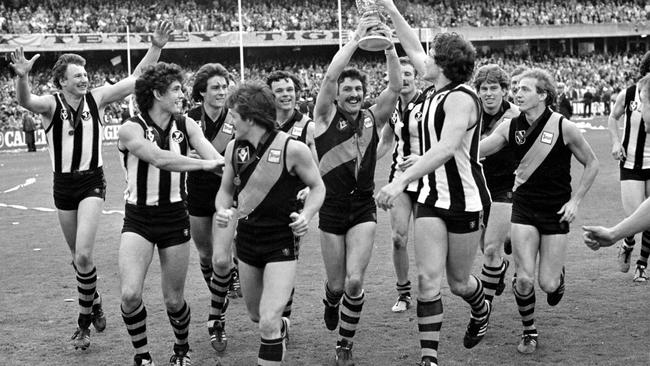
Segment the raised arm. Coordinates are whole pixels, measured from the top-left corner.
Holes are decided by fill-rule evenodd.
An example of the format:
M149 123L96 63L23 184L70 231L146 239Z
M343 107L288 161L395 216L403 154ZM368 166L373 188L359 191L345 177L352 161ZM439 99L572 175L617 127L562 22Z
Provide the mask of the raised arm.
M155 144L145 139L143 128L133 122L127 122L120 127L118 134L120 147L127 149L130 153L160 169L179 172L186 171L195 171L199 170L216 171L223 165L223 161L194 159L166 150L161 149Z
M612 148L611 151L612 157L616 160L622 160L626 158L626 153L622 146L621 141L618 130L619 130L618 121L622 117L624 113L624 109L625 99L626 90L624 88L618 95L614 106L612 109L608 118L608 128L610 135L610 139Z
M134 92L136 78L141 74L143 69L147 66L155 64L159 59L162 49L168 41L170 36L174 29L172 22L164 21L159 23L152 36L152 44L148 51L130 76L112 85L107 85L96 88L92 90L92 94L101 110L106 105L123 99Z
M395 106L402 86L402 76L401 67L397 53L394 47L385 51L387 59L387 64L389 83L387 88L378 96L375 104L370 108L374 115L378 128L382 128L395 110Z
M40 114L44 116L44 128L48 127L45 123L49 124L53 113L56 106L55 101L53 96L38 96L31 93L31 88L29 82L29 74L35 62L40 57L40 53L35 55L30 59L26 60L22 46L10 55L11 61L10 65L16 74L16 95L18 103L25 108L34 113Z
M377 4L383 6L386 11L389 15L395 27L396 34L400 41L402 47L415 67L419 74L425 74L425 64L424 62L427 56L425 51L422 46L418 37L412 28L408 24L395 5L393 0L377 0Z
M331 117L335 109L334 102L337 92L337 80L341 73L349 62L352 56L357 49L359 40L367 31L370 28L378 25L377 21L366 18L362 18L353 36L334 56L323 79L315 104L313 114L316 125L316 135L320 134L319 131L324 131L328 126Z

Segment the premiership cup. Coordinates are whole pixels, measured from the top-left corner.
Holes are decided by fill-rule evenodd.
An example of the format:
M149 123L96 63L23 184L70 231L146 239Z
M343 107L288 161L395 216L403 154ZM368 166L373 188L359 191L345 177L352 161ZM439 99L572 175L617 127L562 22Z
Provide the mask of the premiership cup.
M379 51L389 49L393 44L391 40L385 36L381 30L375 27L368 29L367 34L360 39L358 44L361 49L368 51ZM362 17L372 17L377 19L380 23L384 23L380 7L376 4L375 0L356 0L356 5L358 10Z

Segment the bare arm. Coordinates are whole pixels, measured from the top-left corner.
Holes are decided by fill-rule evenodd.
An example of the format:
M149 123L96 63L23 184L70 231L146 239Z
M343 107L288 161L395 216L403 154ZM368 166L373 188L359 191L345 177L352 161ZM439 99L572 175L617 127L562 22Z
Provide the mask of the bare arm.
M234 143L231 141L227 146L224 154L225 162L221 184L215 200L215 206L218 212L221 209L228 209L232 208L233 204L234 186L233 182L234 176L234 170L232 164L232 155Z
M508 136L507 136L510 126L511 120L505 120L497 126L497 128L487 137L481 140L479 144L479 156L482 158L496 153L506 146L508 143Z
M92 90L92 94L95 99L100 110L106 105L123 99L134 92L136 78L141 74L143 69L147 66L155 64L159 59L162 49L169 39L170 34L173 32L173 23L164 21L159 23L152 37L152 44L148 51L130 76L112 85L107 85L96 88Z
M127 149L130 153L160 169L179 172L186 171L194 171L199 170L214 171L220 166L219 162L215 160L205 160L189 158L171 151L161 149L155 144L144 138L144 132L142 128L135 123L128 122L120 127L118 134L120 146Z
M308 146L312 155L314 161L318 164L318 157L316 149L314 136L315 122L311 121L307 123L306 128L307 128L306 139L307 146Z
M349 62L357 48L359 39L367 32L367 29L377 25L377 21L372 21L362 18L351 40L335 54L326 72L316 99L313 113L314 121L316 124L316 135L318 135L328 127L331 118L335 110L334 101L337 94L337 80L339 76Z
M558 212L561 216L560 221L572 222L575 218L578 211L578 206L593 183L598 172L598 161L590 146L580 131L572 121L565 120L562 127L562 130L566 145L571 151L576 158L584 167L583 173L577 189L571 198Z
M389 124L385 124L382 130L380 138L377 149L377 160L380 160L387 152L391 151L394 145L395 139L394 131Z
M301 212L295 212L290 215L293 221L290 226L296 236L301 236L306 233L310 221L320 208L324 200L325 194L325 187L316 164L311 155L311 151L303 144L290 139L287 145L287 167L291 172L295 173L310 190L304 204L304 207Z
M40 114L44 116L44 128L47 128L50 122L56 106L56 103L53 96L38 96L31 93L31 88L29 82L29 74L35 62L40 56L38 53L28 60L25 58L23 48L19 47L15 52L10 55L11 59L10 65L16 74L16 95L18 103L25 108L34 113Z
M563 124L563 133L567 146L572 152L576 159L585 167L578 187L573 196L580 202L592 185L595 179L599 169L599 162L594 153L591 147L575 124L572 122L565 120Z
M186 127L189 137L190 144L194 148L201 158L208 160L224 160L223 156L217 152L213 145L206 139L201 129L195 121L191 117L186 117Z
M621 160L621 158L625 158L625 151L622 147L620 138L618 130L619 130L618 121L622 117L624 113L625 101L625 95L626 93L624 88L618 95L615 103L612 109L608 118L608 128L610 135L610 139L612 147L611 153L613 158L616 160Z
M374 114L378 128L382 128L395 110L395 106L402 86L402 79L401 66L394 46L392 49L386 51L388 75L389 79L389 83L387 88L381 92L377 99L375 104L369 108Z
M377 4L384 6L392 21L395 28L396 34L399 39L402 46L409 58L413 63L417 72L424 75L425 69L424 61L427 57L426 53L413 29L409 25L399 11L392 0L377 0Z

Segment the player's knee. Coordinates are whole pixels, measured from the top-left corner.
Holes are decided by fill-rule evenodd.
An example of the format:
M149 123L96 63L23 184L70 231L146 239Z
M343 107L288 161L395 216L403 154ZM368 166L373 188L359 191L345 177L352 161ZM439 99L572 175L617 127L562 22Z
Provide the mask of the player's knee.
M363 286L363 283L361 275L356 275L352 274L347 277L346 282L345 290L349 295L356 296L360 294L362 290Z
M259 326L260 332L263 337L271 337L276 334L280 331L281 324L280 319L276 316L271 315L273 314L262 314L259 319Z
M490 238L486 238L485 240L484 247L484 256L491 260L495 260L502 256L501 249L501 245L503 244L498 241Z
M166 295L164 300L166 308L170 311L175 312L179 310L183 305L185 301L181 292L175 292L171 294Z
M224 275L230 272L231 268L233 267L232 260L229 256L213 256L212 259L212 264L214 271L218 274L224 274Z
M472 290L469 286L469 282L467 280L465 281L459 281L448 278L448 282L449 284L450 290L454 295L459 296L465 296Z
M418 291L419 297L426 298L430 298L439 293L440 289L439 280L435 274L418 274Z
M407 243L407 233L398 231L394 232L393 231L392 237L393 249L396 250L406 249Z
M518 274L517 276L516 283L517 291L521 294L527 294L531 292L529 291L532 291L534 287L534 282L533 278L525 275L522 275Z
M134 289L129 288L125 289L123 287L121 297L121 301L123 310L128 313L137 307L141 303L142 299L142 293Z
M555 291L559 285L560 281L559 282L559 278L554 279L548 278L544 278L540 277L539 281L539 285L542 290L547 293L551 293Z
M90 268L93 264L91 254L86 252L76 251L75 254L75 264L78 270L83 272L87 272L86 269L92 269Z

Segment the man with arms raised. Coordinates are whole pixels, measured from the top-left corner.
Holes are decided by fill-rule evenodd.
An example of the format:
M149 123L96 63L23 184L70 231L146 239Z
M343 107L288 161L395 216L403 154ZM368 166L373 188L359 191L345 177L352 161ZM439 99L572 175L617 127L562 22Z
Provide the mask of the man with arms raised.
M54 179L53 194L60 224L66 241L70 249L76 274L79 302L78 327L71 339L75 348L86 349L90 344L90 323L99 333L105 329L106 321L101 304L101 298L97 290L97 273L93 258L94 241L105 197L106 185L103 171L102 148L104 109L109 104L123 99L134 91L135 80L145 66L156 62L173 29L172 23L161 22L154 33L151 47L131 76L117 83L89 90L89 79L85 69L86 60L77 54L65 53L59 57L52 70L52 78L59 91L52 95L38 96L30 93L29 74L35 61L39 58L38 54L27 61L21 48L11 55L11 65L17 76L16 93L19 104L32 112L41 114L51 157Z
M378 97L375 104L368 109L361 108L366 92L366 75L356 68L345 68L358 46L358 41L371 27L378 26L377 22L363 17L352 38L333 58L324 78L316 102L314 112L316 149L318 154L320 171L326 187L326 199L319 213L319 227L321 231L321 248L326 271L324 320L327 328L332 331L339 327L339 339L336 349L336 364L340 366L353 365L352 354L352 340L357 329L364 300L363 282L366 269L372 253L376 223L376 208L373 197L378 132L388 120L394 109L402 85L400 66L394 46L385 51L388 67L389 85ZM342 297L342 306L339 323L339 306Z

